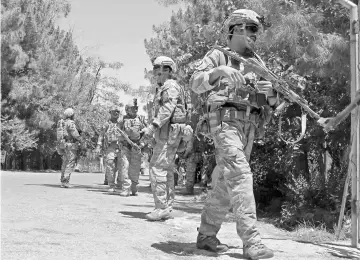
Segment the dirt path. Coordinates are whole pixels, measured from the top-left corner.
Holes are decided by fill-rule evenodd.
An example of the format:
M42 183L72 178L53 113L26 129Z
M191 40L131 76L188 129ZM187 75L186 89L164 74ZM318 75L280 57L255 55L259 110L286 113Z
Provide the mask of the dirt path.
M1 250L2 259L40 260L69 259L132 259L136 260L181 259L242 259L242 242L236 235L234 223L224 223L218 238L232 248L226 253L219 255L196 249L195 244L197 233L196 228L199 224L202 204L194 201L193 197L177 195L174 218L165 222L149 222L145 220L145 215L153 209L153 200L150 192L148 176L141 176L139 196L125 198L107 194L107 186L99 185L103 180L103 174L95 174L75 173L72 177L72 182L75 186L71 189L63 189L59 188L60 173L1 172L1 192L2 198L1 211L2 215ZM330 244L318 245L297 242L291 239L291 234L277 229L271 225L259 222L260 229L266 245L275 250L275 259L281 260L312 259L326 260L341 259L334 255L341 255L349 259L360 259L360 252L347 246L338 246Z

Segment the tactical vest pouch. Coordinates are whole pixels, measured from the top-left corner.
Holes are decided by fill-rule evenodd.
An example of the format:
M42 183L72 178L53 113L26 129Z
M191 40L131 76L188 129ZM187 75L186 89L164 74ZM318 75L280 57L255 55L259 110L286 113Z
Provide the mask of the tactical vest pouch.
M247 111L239 111L232 108L223 108L216 111L208 113L210 131L212 134L214 133L218 130L218 126L223 122L229 121L232 120L239 120L253 123L257 128L259 121L259 115L255 114L251 114L249 110L247 114Z
M108 142L109 143L118 141L119 137L118 138L118 134L116 130L117 126L114 124L110 124L108 128L105 135Z
M180 123L178 124L186 123L187 119L187 112L184 106L185 105L178 104L176 107L172 117L171 116L170 122L173 123Z

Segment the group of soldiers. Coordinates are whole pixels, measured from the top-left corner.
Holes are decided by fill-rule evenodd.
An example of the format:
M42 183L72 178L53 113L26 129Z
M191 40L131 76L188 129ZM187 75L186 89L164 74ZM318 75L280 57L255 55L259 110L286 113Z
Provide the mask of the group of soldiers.
M147 219L153 221L165 220L171 217L175 195L174 184L175 160L185 162L186 176L186 189L189 194L193 194L195 176L200 163L200 171L213 173L204 175L205 182L211 180L212 189L209 193L203 209L196 244L198 248L218 252L225 252L229 248L216 237L227 214L231 208L236 218L236 230L243 243L244 257L251 259L273 258L273 251L263 244L256 223L256 208L253 190L253 175L250 168L249 161L254 139L263 133L263 128L271 119L270 111L280 105L280 99L271 82L263 79L252 69L227 54L230 52L246 59L252 57L263 63L260 57L254 53L254 45L258 35L264 27L270 26L263 17L251 10L240 9L233 12L223 23L222 34L227 46L219 48L212 48L199 63L190 80L191 91L202 101L194 107L189 104L183 87L178 82L176 77L177 67L173 59L165 56L158 56L153 62L153 75L157 85L153 102L155 111L147 124L137 116L137 104L129 104L125 106L126 115L119 121L120 108L113 107L110 112L111 118L101 131L95 152L99 153L103 150L106 168L106 179L112 193L119 189L120 196L137 195L141 163L141 150L149 146L152 150L149 166L149 172L155 208L152 212L146 215ZM76 155L76 143L80 138L73 121L74 110L66 109L64 123L68 135L63 138L62 147L65 151L63 155L63 164L61 178L62 186L67 188ZM251 91L247 86L250 80L257 91ZM115 172L119 169L119 174L115 182ZM191 120L192 115L197 115L196 120Z

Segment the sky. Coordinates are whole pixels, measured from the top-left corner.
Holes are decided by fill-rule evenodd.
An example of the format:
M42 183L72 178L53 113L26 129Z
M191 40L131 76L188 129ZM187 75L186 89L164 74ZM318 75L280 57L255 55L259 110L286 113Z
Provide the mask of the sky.
M68 0L71 4L71 11L67 18L64 18L59 21L59 26L65 30L72 30L74 35L74 39L79 48L81 54L87 56L96 56L107 62L113 62L117 61L125 64L118 72L105 71L105 74L115 76L124 82L130 83L133 88L137 88L141 85L149 85L148 81L144 79L144 68L150 69L152 67L149 56L145 53L144 39L149 39L153 34L152 27L166 21L170 21L170 17L173 10L179 9L179 5L168 7L163 7L154 0L103 0L99 1L91 0ZM126 95L121 95L120 102L126 102L133 97Z

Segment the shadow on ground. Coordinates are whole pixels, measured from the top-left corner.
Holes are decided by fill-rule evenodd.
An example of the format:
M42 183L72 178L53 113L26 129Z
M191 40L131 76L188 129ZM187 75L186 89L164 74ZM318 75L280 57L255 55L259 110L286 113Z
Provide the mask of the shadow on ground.
M328 252L329 253L334 256L342 258L351 259L360 259L360 250L347 245L343 245L334 243L315 243L306 241L296 240L295 239L296 242L303 243L311 244L322 247L326 248Z
M145 216L148 213L143 212L139 212L127 211L121 211L117 212L123 215L128 218L135 218L142 219L146 219Z
M97 191L101 191L103 192L108 190L108 187L103 185L102 186L94 185L87 185L71 184L71 188L68 189L85 189ZM45 187L58 188L64 189L66 188L62 188L60 184L25 184L23 185L32 186L41 186Z
M242 254L234 252L230 252L218 254L216 253L205 250L203 250L196 248L196 243L187 243L175 241L169 241L167 242L161 242L152 244L151 247L164 252L168 254L172 254L180 256L185 256L183 257L190 256L199 255L211 257L216 257L220 255L227 255L235 259L246 259ZM234 249L241 249L238 247L229 247L229 251L234 251Z

